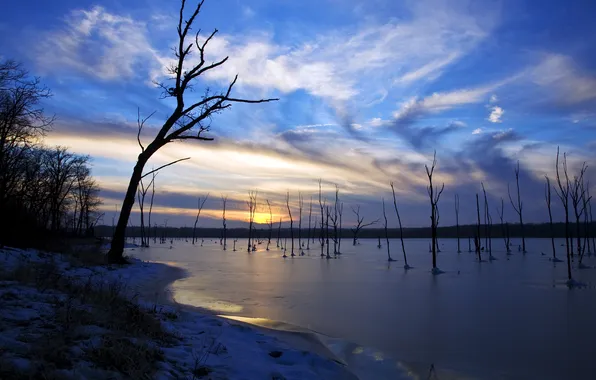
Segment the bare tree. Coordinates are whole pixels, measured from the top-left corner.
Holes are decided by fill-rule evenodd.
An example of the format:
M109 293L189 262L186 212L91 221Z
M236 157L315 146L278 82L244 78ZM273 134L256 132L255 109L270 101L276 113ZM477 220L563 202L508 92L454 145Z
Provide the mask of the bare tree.
M432 249L432 255L433 273L437 274L440 273L436 265L437 237L437 226L438 222L437 209L437 205L441 195L444 189L444 182L440 189L433 186L432 178L436 164L436 152L435 150L433 157L431 168L425 165L426 172L429 180L429 185L427 188L431 206L431 227Z
M330 247L329 242L329 238L330 234L329 227L330 211L330 207L328 206L325 207L326 211L326 219L325 223L326 229L326 259L330 259L331 257L329 253L329 249Z
M269 201L270 200L266 200L267 206L268 204L269 216L269 228L267 245L266 250L269 251L269 249L271 242L273 226L272 214L271 205Z
M125 230L132 208L136 191L145 165L154 153L167 144L174 141L189 140L197 140L208 141L213 139L202 134L210 129L209 122L214 115L230 107L235 103L259 103L268 102L277 99L270 99L248 100L231 96L232 90L237 80L237 76L232 80L227 89L219 93L212 93L208 88L198 100L186 105L187 100L186 94L187 90L192 89L194 81L199 81L202 75L224 64L229 59L227 57L207 65L205 58L205 49L219 30L215 29L203 42L199 40L199 31L195 35L194 42L187 43L187 38L192 26L202 7L204 0L199 1L189 18L185 20L184 13L186 1L181 0L177 29L178 44L174 50L176 62L167 69L174 84L159 83L159 87L164 90L163 97L170 97L175 99L176 107L161 127L151 143L145 149L138 138L141 149L137 162L134 168L122 206L119 219L108 256L110 262L122 262ZM189 57L193 51L198 51L198 63L189 65Z
M321 257L325 256L324 255L324 245L325 247L324 232L325 212L324 212L326 208L326 199L324 204L322 198L322 181L320 178L318 182L319 186L318 199L319 200L320 214L321 218L320 225L320 235L321 253Z
M249 200L247 204L249 208L249 229L248 233L249 233L247 250L250 254L254 249L253 244L253 230L254 218L257 206L257 195L258 195L257 191L249 191Z
M480 226L480 222L481 224L480 218L479 197L477 192L476 194L477 215L477 232L474 238L475 240L475 247L479 262L482 262L481 255L481 247Z
M583 267L583 253L581 241L581 217L585 209L585 203L581 201L585 196L584 176L587 169L585 161L580 169L579 175L575 176L571 182L569 194L571 199L575 218L576 220L576 233L577 251L579 258L579 264L580 268Z
M288 213L290 220L290 225L291 245L291 256L293 257L295 256L294 249L294 244L293 225L293 220L291 212L290 203L290 194L288 190L286 198L286 202Z
M517 193L517 206L514 202L510 192L509 185L508 186L508 193L511 204L514 209L519 217L521 234L522 236L522 251L525 255L526 251L525 238L524 230L523 217L523 203L520 195L519 176L520 170L519 165L519 161L517 161L517 165L514 169L515 173Z
M551 203L551 186L549 177L545 175L545 181L546 179L545 188L545 200L549 216L549 223L551 239L552 252L553 258L552 257L553 262L557 262L561 261L556 256L556 250L554 236L554 230L552 214Z
M407 263L407 259L404 240L403 235L403 228L400 216L398 209L395 192L394 187L394 183L390 181L390 187L391 185L393 199L394 207L398 221L399 225L400 233L400 237L403 255L404 257L404 264L405 262L404 268L407 270L411 268Z
M563 153L563 160L562 164L565 177L564 181L561 179L559 167L559 147L557 147L556 166L556 175L558 191L556 187L555 190L562 203L565 214L565 229L567 261L568 285L572 282L570 250L571 248L570 240L569 217L569 202L570 184L567 167L566 153Z
M485 235L486 233L485 242L486 240L485 246L488 251L489 255L489 261L496 260L496 259L492 254L492 218L490 212L488 200L485 188L483 183L481 182L484 197L484 201L485 209L484 208L485 216Z
M207 193L207 195L202 199L199 195L197 203L197 212L196 217L194 222L192 240L192 244L195 244L196 236L196 232L197 226L200 216L200 214L209 195L209 193Z
M300 255L304 255L304 251L302 249L301 233L302 227L301 228L302 216L302 212L304 204L303 198L301 192L299 192L299 219L298 223L299 225L298 234L298 238Z
M309 250L310 248L311 231L311 227L312 209L313 199L311 194L310 202L309 213L308 235L307 233L307 245L306 249ZM313 237L314 235L314 230L313 232Z
M497 208L498 213L500 220L501 231L506 249L506 254L509 255L511 254L510 249L509 237L508 232L507 233L508 227L506 230L504 219L504 201L502 197L501 200L501 209Z
M149 236L145 234L144 212L144 208L145 198L149 188L153 186L153 183L155 179L155 172L151 181L146 188L141 178L140 184L140 188L137 193L138 202L139 206L140 214L141 241L141 247L149 247ZM149 222L149 228L150 226L150 220Z
M343 206L343 202L340 202L340 205L338 209L339 220L338 227L338 235L337 240L338 238L337 254L341 256L341 244L342 230L342 226Z
M396 261L391 257L390 252L390 247L388 233L388 222L386 214L384 198L382 200L382 206L384 221L384 230L387 248L388 260L390 262Z
M459 224L459 198L458 194L455 194L455 208L456 224L456 228L457 248L457 253L461 253L460 241Z
M379 222L379 219L372 221L368 223L364 223L364 216L360 217L360 205L356 205L358 206L355 208L353 207L351 208L356 217L356 226L353 228L351 230L353 234L353 245L356 245L358 241L358 235L360 231L361 230L366 227L373 225Z
M282 221L282 218L280 217L278 228L277 239L277 243L276 245L279 249L280 245L281 228Z
M226 212L226 208L228 196L221 196L222 204L222 216L223 232L222 230L223 236L223 250L227 250L227 227Z
M157 174L155 171L152 175L151 188L151 192L150 205L148 215L148 222L149 232L150 234L151 226L151 220L152 210L154 202L155 190L155 181ZM153 242L155 245L156 241L156 234L155 232Z
M334 212L334 216L332 217L333 227L333 233L334 251L334 255L337 255L338 235L338 228L337 230L338 222L338 216L339 194L339 188L337 184L335 186L335 193Z

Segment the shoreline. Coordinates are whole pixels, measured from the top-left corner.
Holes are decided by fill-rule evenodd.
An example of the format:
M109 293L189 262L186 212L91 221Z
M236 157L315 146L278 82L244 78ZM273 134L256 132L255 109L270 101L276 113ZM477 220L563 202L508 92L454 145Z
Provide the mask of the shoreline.
M147 296L152 295L157 303L172 307L178 311L183 311L205 315L218 319L222 319L231 324L248 327L263 332L268 335L279 339L294 349L311 352L340 364L349 369L347 364L330 350L319 338L322 334L299 326L293 326L281 321L265 320L258 318L227 315L219 314L209 309L177 302L174 297L174 291L170 288L175 282L191 276L189 272L173 263L158 261L142 261L144 262L165 267L163 275L158 282L151 281L152 289L140 295L147 300ZM328 339L338 339L332 337Z

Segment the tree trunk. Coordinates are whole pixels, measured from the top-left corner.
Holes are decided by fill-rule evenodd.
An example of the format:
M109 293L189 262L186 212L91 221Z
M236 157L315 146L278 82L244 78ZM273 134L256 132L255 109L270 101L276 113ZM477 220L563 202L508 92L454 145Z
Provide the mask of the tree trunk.
M111 245L108 255L108 262L113 263L127 263L123 258L126 230L126 229L135 199L136 192L142 176L142 172L146 163L151 155L140 154L137 162L134 168L122 206L117 225L112 238Z

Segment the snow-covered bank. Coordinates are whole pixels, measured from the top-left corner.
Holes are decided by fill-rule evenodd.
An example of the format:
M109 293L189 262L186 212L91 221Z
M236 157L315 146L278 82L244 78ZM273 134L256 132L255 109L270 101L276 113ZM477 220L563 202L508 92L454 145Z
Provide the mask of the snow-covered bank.
M85 266L66 256L58 254L47 254L32 250L2 249L0 253L0 369L10 375L20 374L24 376L41 371L47 378L82 379L135 377L135 374L146 376L148 368L138 368L140 364L156 365L150 378L164 379L175 378L249 379L355 379L345 366L321 355L295 348L262 329L240 324L167 302L163 289L168 283L183 276L183 270L162 264L145 262L133 259L132 264L124 267ZM108 307L113 303L123 307L117 314L103 314L99 307L107 300ZM39 343L45 340L60 345L48 352L39 352L48 345ZM141 355L119 364L125 354ZM64 341L56 342L58 336L66 334L69 338ZM131 304L115 299L118 297L132 300ZM130 320L130 330L124 323Z

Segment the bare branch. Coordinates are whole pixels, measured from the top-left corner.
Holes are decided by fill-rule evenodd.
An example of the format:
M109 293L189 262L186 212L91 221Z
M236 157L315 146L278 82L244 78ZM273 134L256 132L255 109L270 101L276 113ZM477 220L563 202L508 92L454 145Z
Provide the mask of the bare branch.
M147 176L164 168L172 165L185 160L189 160L191 158L189 157L185 158L182 158L161 166L141 176L141 179L146 177Z

